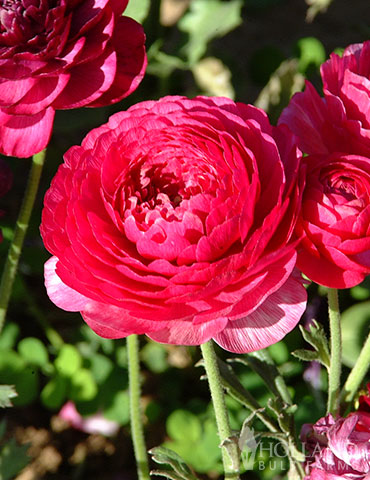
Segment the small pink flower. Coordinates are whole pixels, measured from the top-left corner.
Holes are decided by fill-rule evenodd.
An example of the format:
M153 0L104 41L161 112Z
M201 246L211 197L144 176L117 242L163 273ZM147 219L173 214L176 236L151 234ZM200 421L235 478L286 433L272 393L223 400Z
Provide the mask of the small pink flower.
M286 124L299 138L300 146L308 155L304 160L307 167L307 177L302 206L302 212L297 223L297 235L303 238L298 254L297 265L309 278L318 283L333 288L348 288L359 284L370 272L370 40L362 45L352 45L344 51L343 57L333 54L330 59L322 65L321 72L324 85L324 98L320 97L311 84L307 83L306 91L295 95L279 120L280 124Z
M172 344L198 345L212 338L226 349L235 352L246 352L260 349L278 341L296 325L305 309L306 295L300 276L294 271L297 241L292 235L300 207L303 173L299 168L300 154L288 129L272 127L263 111L248 105L236 104L229 99L199 97L192 100L180 97L167 97L157 101L144 102L112 116L108 123L90 132L80 146L73 147L65 154L65 162L59 169L45 198L41 232L46 247L54 256L45 264L45 281L49 297L59 307L69 311L79 311L94 331L103 337L118 338L133 334L146 334L156 341Z
M340 479L351 480L368 480L370 476L370 413L359 409L358 411L351 413L345 418L335 419L330 415L319 420L315 425L303 425L301 436L307 451L306 464L306 480L336 480Z
M107 436L113 436L119 431L119 423L105 419L101 413L97 413L86 417L81 416L73 402L69 401L61 409L58 416L61 418L74 428L90 434L99 434Z
M144 43L145 37L141 26L130 18L121 16L129 0L43 0L37 1L24 0L1 2L0 15L0 153L21 157L28 157L42 150L48 143L52 129L55 109L71 109L85 106L96 107L115 103L132 92L140 82L146 66L146 60Z

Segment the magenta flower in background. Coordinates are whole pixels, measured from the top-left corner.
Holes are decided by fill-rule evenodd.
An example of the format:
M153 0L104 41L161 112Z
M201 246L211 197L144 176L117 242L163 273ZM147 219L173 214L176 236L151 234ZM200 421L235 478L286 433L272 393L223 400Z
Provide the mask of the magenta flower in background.
M342 56L334 54L321 67L324 97L320 97L311 83L307 80L305 91L294 95L288 106L281 115L279 123L286 123L299 139L299 145L306 154L316 154L329 155L335 152L360 155L370 157L370 40L361 44L351 45L345 49Z
M121 16L129 0L58 0L54 2L43 0L37 2L25 1L3 2L0 8L1 21L0 43L0 153L21 157L31 156L46 147L51 134L55 110L79 108L84 106L97 107L115 103L131 93L142 79L146 65L145 38L141 25L129 18Z
M98 335L116 339L131 334L146 334L156 341L173 344L198 345L212 338L226 349L235 352L246 352L260 349L278 341L296 325L305 309L306 293L299 275L294 272L297 241L291 238L300 206L303 181L300 167L300 154L288 129L272 127L263 111L249 105L237 104L228 99L199 97L191 100L181 97L167 97L157 101L143 102L111 117L108 123L90 132L80 146L72 147L67 153L45 197L41 231L46 248L54 255L45 265L45 281L49 297L59 307L69 311L80 311L84 319Z
M301 436L307 450L306 465L306 480L337 480L341 479L350 480L368 480L370 476L370 412L360 409L355 412L351 413L345 418L334 419L331 415L322 418L313 425L303 425Z
M307 167L307 177L302 206L302 212L297 223L297 235L303 238L298 254L297 265L311 280L331 288L348 288L359 284L370 272L370 91L370 42L366 42L362 45L352 45L344 51L343 57L333 54L330 59L322 65L321 71L324 87L324 98L321 98L308 81L305 92L296 94L282 114L278 124L286 124L299 138L299 145L309 155L303 160Z

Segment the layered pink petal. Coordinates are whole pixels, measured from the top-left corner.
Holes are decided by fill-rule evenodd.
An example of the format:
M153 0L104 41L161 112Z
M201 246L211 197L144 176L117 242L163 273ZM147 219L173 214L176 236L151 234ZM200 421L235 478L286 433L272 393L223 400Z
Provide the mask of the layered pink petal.
M75 308L78 301L82 301L80 312L92 329L103 337L120 338L134 333L145 334L160 342L193 345L203 343L212 338L232 351L252 351L277 341L295 326L304 308L305 292L300 279L291 276L295 264L297 239L292 237L301 199L302 181L299 172L300 155L287 129L272 129L263 113L253 107L244 107L227 99L202 97L191 100L180 97L166 97L156 102L145 102L112 116L107 124L89 133L80 147L71 147L46 196L41 231L46 247L58 258L56 273L63 285L54 282L50 297L64 307ZM61 301L70 288L75 294Z
M259 308L247 316L238 320L229 321L225 329L213 337L216 342L226 350L236 353L243 353L250 352L264 348L280 340L296 326L300 319L306 307L307 294L301 280L293 277L290 277L281 288L266 299Z
M55 112L53 108L50 107L34 115L8 115L5 110L0 110L0 153L10 156L23 157L29 157L43 150L48 144L51 134Z

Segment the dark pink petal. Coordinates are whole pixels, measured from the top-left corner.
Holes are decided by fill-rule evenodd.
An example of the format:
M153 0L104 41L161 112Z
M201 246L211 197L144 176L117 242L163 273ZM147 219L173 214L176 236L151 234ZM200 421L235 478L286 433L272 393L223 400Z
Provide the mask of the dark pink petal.
M6 113L14 115L34 115L49 107L57 96L61 93L69 81L70 75L68 74L62 74L55 77L43 77L39 78L35 85L29 89L25 96L12 106L6 109Z
M35 115L26 115L22 116L8 115L4 110L0 110L0 153L10 156L23 157L29 157L43 150L47 145L50 139L55 111L51 108L48 108Z
M305 91L301 93L296 93L291 100L288 106L283 111L279 119L279 125L286 124L299 139L299 146L305 153L322 154L328 154L329 152L326 145L325 132L324 128L327 121L327 112L325 104L323 100L318 94L310 82L307 81Z
M54 109L70 109L84 106L92 102L103 94L112 84L116 69L116 53L110 50L105 52L102 56L91 62L74 67L71 71L71 78L66 87L53 103Z
M112 40L114 48L117 54L117 66L114 80L109 90L96 100L90 103L89 107L98 107L117 102L131 93L135 90L143 78L147 63L145 52L145 36L141 25L130 18L126 17L120 17L116 22Z

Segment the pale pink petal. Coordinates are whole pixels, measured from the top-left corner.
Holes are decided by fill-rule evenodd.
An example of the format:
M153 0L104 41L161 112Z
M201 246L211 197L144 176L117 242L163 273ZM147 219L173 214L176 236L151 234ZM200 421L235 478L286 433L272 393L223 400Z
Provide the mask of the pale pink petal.
M239 320L229 321L225 329L212 338L222 347L227 350L236 353L245 353L255 351L266 347L279 341L296 326L305 310L306 306L307 293L301 281L291 276L283 286L279 290L268 297L262 305L250 315Z
M67 311L79 311L83 309L90 300L66 285L62 281L56 272L56 268L58 261L57 257L53 256L45 263L44 268L45 284L48 295L55 305Z

